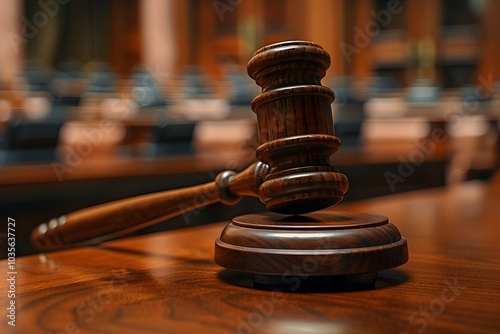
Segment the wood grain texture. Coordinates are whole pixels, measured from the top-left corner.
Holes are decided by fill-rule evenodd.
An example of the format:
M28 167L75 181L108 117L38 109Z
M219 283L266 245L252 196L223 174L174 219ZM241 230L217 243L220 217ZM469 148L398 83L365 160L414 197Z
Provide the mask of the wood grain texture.
M340 140L335 137L331 104L334 100L334 92L329 88L321 85L321 80L325 75L330 63L330 55L318 44L306 41L287 41L266 46L256 51L247 66L249 75L262 87L262 92L251 103L253 111L257 114L258 129L260 145L255 153L259 160L270 166L270 171L259 190L260 199L270 211L288 214L301 214L323 209L341 201L348 187L347 177L330 164L330 156L340 148Z
M365 275L402 265L408 261L407 243L398 230L386 217L377 215L342 212L318 212L299 216L278 215L274 213L252 214L236 217L224 230L216 241L215 262L226 268L261 275L271 275L270 280L282 285L294 280L293 276L309 275L314 276ZM289 269L295 267L298 273L294 273ZM290 276L283 280L283 275Z
M41 250L49 250L86 243L96 243L116 237L174 217L184 213L219 201L226 204L235 204L244 196L257 196L258 187L267 173L267 166L259 162L252 165L238 175L232 171L226 171L219 174L213 182L202 185L138 196L79 210L54 219L37 227L32 234L32 243Z
M341 213L331 213L325 216L310 213L333 205L341 201L348 187L348 178L330 163L330 156L340 148L340 140L335 137L331 104L334 99L334 91L320 84L330 64L330 56L319 44L305 41L287 41L270 45L257 50L248 64L248 73L262 88L262 93L251 102L252 108L257 115L260 145L256 152L257 158L269 166L269 171L259 189L259 197L269 210L276 213L296 216L281 216L274 214L250 215L235 218L224 230L216 243L215 262L228 269L253 273L255 283L265 285L278 285L292 290L294 280L307 276L330 276L335 280L352 281L367 284L373 281L378 271L404 264L408 259L407 243L394 225L390 224L386 217Z
M412 258L407 264L399 268L380 272L374 288L360 291L338 291L334 289L301 293L289 293L250 289L251 280L248 274L239 274L222 269L213 262L214 243L225 223L204 226L109 242L99 247L88 247L18 258L16 291L17 319L15 328L8 326L5 319L0 322L0 332L40 334L55 333L131 333L336 333L499 333L500 327L500 245L497 238L500 233L498 204L500 200L500 173L489 185L476 181L444 188L397 195L350 204L339 204L339 209L352 212L390 213L391 218L408 240ZM0 308L6 312L7 300L4 295L0 299ZM1 279L0 285L5 292L5 279ZM2 261L0 266L5 268L8 262Z

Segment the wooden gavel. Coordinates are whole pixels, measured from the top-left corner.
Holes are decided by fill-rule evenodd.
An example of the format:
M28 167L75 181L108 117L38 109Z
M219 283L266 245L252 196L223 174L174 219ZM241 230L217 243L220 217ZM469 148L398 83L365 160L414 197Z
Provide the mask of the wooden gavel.
M378 270L404 264L408 258L406 241L385 217L366 214L355 215L346 213L311 213L328 207L341 201L348 187L347 177L330 164L330 156L340 148L340 140L335 137L331 104L334 100L334 91L320 84L330 64L330 57L322 47L312 42L288 41L263 47L256 52L248 64L248 73L262 88L262 93L253 100L251 106L257 117L260 146L255 153L259 161L239 174L231 171L221 172L213 183L183 189L156 193L108 203L74 212L41 225L32 234L32 242L41 249L52 249L70 245L101 241L151 225L205 205L219 201L226 204L237 203L242 196L258 196L272 213L236 217L223 231L215 246L215 261L223 267L254 273L254 281L266 282L311 258L316 262L313 275L356 275L355 280L373 280Z
M254 99L251 107L257 114L261 146L257 150L257 157L261 162L254 164L239 174L229 171L220 173L214 182L194 187L150 194L112 202L81 210L56 218L36 228L32 234L32 241L38 248L47 250L81 243L98 242L134 231L171 218L191 210L219 201L225 204L235 204L244 196L258 196L270 211L286 214L300 214L322 209L341 201L348 186L347 178L331 165L328 157L340 148L340 140L334 136L333 121L330 104L334 101L333 90L322 86L320 82L330 64L330 57L321 47L313 43L291 41L259 49L248 65L249 74L262 88L263 93Z
M221 202L225 204L235 204L244 196L258 196L258 188L267 173L269 167L258 161L239 174L232 171L226 171L219 174L213 182L202 185L175 190L159 192L111 202L79 210L52 220L37 227L33 232L31 238L34 245L41 250L49 250L84 244L94 244L120 236L174 217L189 211L217 202Z

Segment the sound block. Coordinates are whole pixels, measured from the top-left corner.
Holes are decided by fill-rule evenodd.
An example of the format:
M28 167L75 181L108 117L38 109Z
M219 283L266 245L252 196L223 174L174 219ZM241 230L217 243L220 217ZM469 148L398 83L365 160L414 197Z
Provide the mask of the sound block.
M297 286L297 282L307 279L315 280L327 278L328 282L355 284L371 284L375 282L378 271L402 265L408 261L407 241L387 218L381 215L321 211L309 214L289 216L274 213L250 214L237 217L223 230L215 245L215 262L225 268L251 274L255 286Z

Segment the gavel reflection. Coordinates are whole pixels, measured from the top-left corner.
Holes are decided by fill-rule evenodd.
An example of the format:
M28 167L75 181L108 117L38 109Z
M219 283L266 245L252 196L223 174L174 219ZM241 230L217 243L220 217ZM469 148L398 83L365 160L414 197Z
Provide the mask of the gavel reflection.
M260 161L238 174L228 171L220 173L214 182L184 189L156 193L113 202L77 211L39 226L32 234L32 241L38 248L47 250L72 245L98 242L151 225L205 205L219 201L226 204L234 204L244 196L258 196L272 213L237 217L226 228L216 243L215 261L223 267L254 273L254 281L269 282L269 277L280 275L295 263L299 264L307 257L317 253L318 244L328 238L328 246L314 259L325 259L323 264L320 260L314 275L320 276L357 275L358 278L372 280L378 270L399 265L408 260L406 241L385 217L370 215L354 215L342 213L311 213L328 207L341 201L348 187L347 177L330 164L330 156L340 148L340 140L335 137L331 107L334 97L334 91L320 84L330 64L328 52L315 43L302 41L288 41L267 46L258 50L248 64L248 73L262 88L262 93L252 101L252 108L257 116L260 144L255 154ZM204 197L205 202L192 200L200 193L214 194Z

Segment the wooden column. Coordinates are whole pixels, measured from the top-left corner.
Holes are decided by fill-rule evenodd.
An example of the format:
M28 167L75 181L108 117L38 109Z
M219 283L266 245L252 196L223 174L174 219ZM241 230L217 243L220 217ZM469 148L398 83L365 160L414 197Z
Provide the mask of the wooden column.
M372 45L372 40L365 41L361 36L366 35L365 31L368 24L373 21L373 17L370 15L370 11L374 10L374 4L373 0L353 0L348 2L348 13L352 15L348 19L346 27L346 36L343 54L348 54L345 57L350 74L358 79L362 79L372 74L373 68L373 60L370 53ZM349 47L354 47L355 51L349 53Z
M189 17L189 1L172 1L172 8L173 14L171 18L172 22L173 37L173 44L168 47L176 49L175 62L173 72L176 73L185 66L191 64L194 59L190 45L190 26L191 28Z
M173 0L141 0L141 12L142 48L142 54L143 62L151 72L152 71L160 82L167 80L170 73L174 71L175 60L177 48L174 40L173 7Z
M111 62L117 73L124 77L128 77L131 71L136 65L141 63L141 49L142 45L141 40L141 35L140 16L139 14L140 8L138 0L123 0L119 1L110 1L111 17Z
M11 83L18 74L20 70L22 58L24 53L25 39L21 30L22 5L22 1L0 1L0 58L0 83L3 81Z
M198 18L198 25L196 33L197 37L195 47L197 48L196 53L196 64L200 66L205 73L213 77L217 74L216 58L214 34L215 20L218 19L212 1L202 1L198 0L196 7Z
M482 19L482 44L480 52L480 62L478 72L478 82L492 93L494 81L499 79L500 73L500 66L499 62L500 56L500 44L498 41L500 34L500 21L498 15L500 11L500 1L492 0L488 0L485 7Z
M441 1L429 0L423 0L419 1L409 1L405 2L404 9L406 16L406 28L409 40L413 47L416 47L419 43L420 47L428 48L434 48L434 52L436 52L439 36L440 29L442 22L442 9L443 5ZM409 72L408 83L410 83L418 76L425 76L431 78L435 77L435 61L434 63L434 67L430 66L426 68L422 68ZM429 49L428 52L433 52Z
M329 71L329 75L341 75L345 74L346 66L347 61L341 49L341 44L344 40L345 18L344 20L345 7L344 0L318 0L314 1L306 1L301 3L304 7L300 14L304 25L300 32L302 39L312 41L321 45L331 56L332 60L331 67Z
M252 1L245 1L241 2L238 20L238 29L239 49L240 56L245 62L249 60L255 51L263 46L264 32L264 7L262 0L256 0Z
M435 40L437 39L442 20L441 21L442 13L442 5L440 1L430 0L420 0L418 1L406 1L404 4L404 10L406 14L406 28L409 37L416 40L429 37Z

